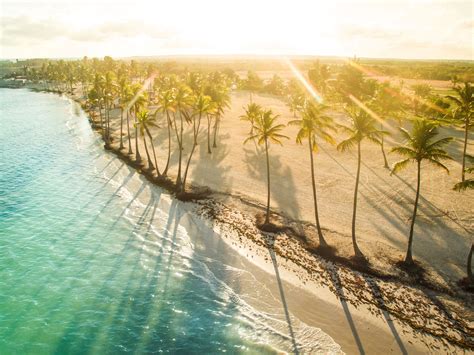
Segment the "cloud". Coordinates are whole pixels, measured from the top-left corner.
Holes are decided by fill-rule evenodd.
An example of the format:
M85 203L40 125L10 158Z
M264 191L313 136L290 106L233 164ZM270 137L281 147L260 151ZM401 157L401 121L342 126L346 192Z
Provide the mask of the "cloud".
M111 21L107 22L87 28L79 29L74 29L69 25L52 19L42 20L34 20L27 16L9 17L6 16L1 18L1 43L8 46L23 45L53 40L59 38L63 38L75 41L84 42L101 42L109 40L113 38L128 38L141 36L145 36L155 39L165 39L176 35L173 31L163 28L159 28L150 24L135 20L129 21Z

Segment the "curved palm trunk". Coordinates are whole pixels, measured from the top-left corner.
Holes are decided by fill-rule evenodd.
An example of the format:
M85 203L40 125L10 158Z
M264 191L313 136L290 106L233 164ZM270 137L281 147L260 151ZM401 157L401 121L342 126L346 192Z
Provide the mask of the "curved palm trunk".
M211 129L211 119L209 115L208 115L207 119L208 123L207 134L208 152L208 154L211 154L211 148L210 143L211 137L210 139Z
M356 257L359 257L364 256L363 255L358 246L356 238L355 229L356 218L357 204L358 188L360 176L361 156L361 144L362 143L358 142L358 163L357 168L356 181L354 195L353 209L352 228L352 239L354 251Z
M157 172L157 176L159 177L161 176L157 162L157 161L154 144L153 141L151 134L148 128L149 127L145 127L146 132L149 138L151 144L154 160L155 164L155 168Z
M109 120L110 121L109 109L108 100L105 100L105 131L106 145L108 145L110 140L109 138L110 130Z
M472 243L468 257L467 266L467 273L468 281L471 283L469 284L474 284L474 277L472 271L472 258L474 250L474 243Z
M417 161L417 187L413 214L410 229L410 230L407 253L405 259L405 263L409 264L413 264L412 251L413 235L416 216L420 190L421 170L421 161Z
M465 180L465 164L467 147L468 137L469 120L467 119L466 118L465 126L464 143L462 161L462 172L461 181L464 182Z
M136 159L135 159L138 164L141 163L141 158L138 146L138 122L136 118L136 111L135 114L135 147Z
M319 239L319 246L323 247L327 246L327 244L323 236L320 225L318 209L317 198L317 194L315 180L314 166L314 162L312 144L311 133L308 138L310 155L311 165L311 171L312 185L313 193L314 209L316 225Z
M214 130L213 144L213 148L216 148L217 146L217 133L219 125L220 116L218 114L215 119Z
M201 114L200 113L197 128L194 128L194 143L192 148L187 162L183 179L182 190L182 192L184 192L187 178L188 171L196 146L198 145L197 140L199 134L201 118ZM195 120L193 123L194 123L195 126Z
M127 120L127 126L128 144L128 154L131 155L132 153L131 139L130 128L129 111L127 108L127 116L126 114Z
M154 168L149 152L147 145L146 138L146 137L143 133L143 138L145 150L148 162L148 168L151 172Z
M102 137L105 141L105 136L103 120L102 111L100 103L99 103L98 107L99 111L100 124L102 133Z
M179 134L175 123L175 128L177 136L178 142L179 155L178 164L178 172L176 182L176 187L177 191L181 191L182 182L181 175L182 156L183 146L182 142L183 126L183 121L181 112L178 108L180 119L180 129Z
M171 120L169 116L169 112L167 110L166 114L167 116L168 134L168 153L167 160L165 168L163 172L163 175L166 176L168 171L170 161L171 151Z
M388 162L384 148L384 136L382 133L381 138L381 150L383 155L384 161L384 166L385 168L389 168ZM384 126L382 122L380 126L381 132L382 130L383 132Z
M266 213L265 224L269 224L270 206L270 168L269 164L268 147L268 143L266 137L265 139L265 146L266 156L267 176L267 206Z
M123 141L123 108L121 108L121 116L120 133L120 145L119 149L122 150L124 148Z

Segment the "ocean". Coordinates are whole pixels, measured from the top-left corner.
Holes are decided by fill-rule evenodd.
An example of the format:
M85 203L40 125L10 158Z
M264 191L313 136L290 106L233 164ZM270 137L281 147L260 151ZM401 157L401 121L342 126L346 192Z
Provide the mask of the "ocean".
M26 89L0 89L0 354L164 353L201 354L228 353L328 353L341 351L339 345L320 329L306 325L286 310L279 293L269 285L276 285L275 275L255 270L255 266L232 248L206 223L188 211L187 206L145 179L105 149L99 135L91 129L86 116L74 101L54 94L30 92Z

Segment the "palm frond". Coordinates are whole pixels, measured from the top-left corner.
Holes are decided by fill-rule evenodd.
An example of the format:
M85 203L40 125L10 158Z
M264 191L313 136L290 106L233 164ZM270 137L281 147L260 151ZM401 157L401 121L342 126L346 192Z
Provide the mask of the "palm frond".
M439 161L435 159L429 158L426 160L433 165L438 167L444 170L449 174L449 169L443 164Z
M391 171L391 176L392 174L396 174L400 171L407 167L407 165L413 161L413 158L408 158L403 160L402 160L395 163L392 168Z
M453 188L453 190L461 192L462 191L469 189L474 189L474 179L469 179L462 182L456 183Z
M340 152L345 152L352 149L358 142L358 140L356 136L354 135L349 138L345 140L344 140L337 145L337 150L342 151Z

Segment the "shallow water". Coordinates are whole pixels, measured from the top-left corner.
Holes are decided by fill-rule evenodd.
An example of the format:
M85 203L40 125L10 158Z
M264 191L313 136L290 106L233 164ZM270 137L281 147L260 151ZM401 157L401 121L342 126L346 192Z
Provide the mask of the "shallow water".
M92 131L86 118L73 102L55 95L0 88L0 353L138 353L157 352L180 353L273 353L277 351L336 352L341 349L332 339L318 328L310 327L284 312L281 301L252 270L250 263L228 246L200 220L187 213L184 206L158 188L153 186L111 154L104 151L97 134ZM288 316L291 320L291 332L288 326Z

